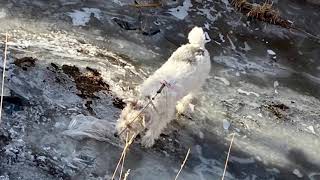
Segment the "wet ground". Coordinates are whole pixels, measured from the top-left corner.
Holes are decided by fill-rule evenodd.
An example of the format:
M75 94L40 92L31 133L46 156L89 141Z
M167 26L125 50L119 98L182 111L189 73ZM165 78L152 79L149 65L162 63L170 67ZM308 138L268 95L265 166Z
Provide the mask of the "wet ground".
M199 95L195 113L173 122L152 149L142 149L138 142L133 145L126 160L125 169L131 169L129 179L173 179L189 147L191 154L185 168L181 174L181 179L217 179L221 177L232 132L236 134L231 153L226 179L320 179L320 110L320 43L302 33L285 29L259 22L249 21L242 15L234 10L227 0L195 2L188 0L183 2L170 1L162 8L138 8L130 6L135 2L127 0L99 1L92 0L52 1L24 1L9 0L0 2L0 30L3 40L5 31L9 33L9 50L7 72L3 120L0 130L0 178L5 179L110 179L122 150L117 138L113 136L115 122L123 106L121 99L134 95L136 85L161 65L177 47L186 42L186 34L195 25L205 27L212 40L207 46L210 53L213 67L211 74L203 90ZM273 2L284 17L294 22L294 25L315 35L320 34L320 7L313 4L292 0L283 0ZM101 139L95 140L84 134L68 135L69 122L88 122L97 121L107 127Z

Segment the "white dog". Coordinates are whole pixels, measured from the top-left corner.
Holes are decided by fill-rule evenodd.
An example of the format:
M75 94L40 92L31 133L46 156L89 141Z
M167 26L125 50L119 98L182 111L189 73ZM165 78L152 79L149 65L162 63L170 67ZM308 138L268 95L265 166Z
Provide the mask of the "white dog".
M169 122L175 118L175 109L178 113L182 113L188 108L190 103L193 98L194 94L204 83L210 71L211 66L209 53L205 48L205 44L207 41L206 34L201 27L194 27L191 31L188 36L189 43L181 46L173 53L166 63L153 74L143 82L139 88L140 97L134 101L130 101L122 112L117 124L117 130L122 140L124 140L127 136L130 138L146 131L142 138L141 144L146 147L151 147ZM155 98L154 96L158 90L158 94Z

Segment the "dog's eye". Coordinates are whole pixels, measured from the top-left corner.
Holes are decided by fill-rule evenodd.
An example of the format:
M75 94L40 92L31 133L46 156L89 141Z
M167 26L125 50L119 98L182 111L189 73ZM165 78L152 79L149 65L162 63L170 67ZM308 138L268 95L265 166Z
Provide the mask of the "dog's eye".
M204 56L204 50L202 49L198 49L195 53L196 56Z

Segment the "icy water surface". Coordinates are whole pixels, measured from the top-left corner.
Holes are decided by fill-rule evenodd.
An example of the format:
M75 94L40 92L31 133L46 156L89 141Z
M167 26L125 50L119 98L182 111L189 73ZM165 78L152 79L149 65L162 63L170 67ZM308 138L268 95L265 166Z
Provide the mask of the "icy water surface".
M227 0L216 1L204 0L201 4L191 0L179 1L168 1L163 8L148 8L138 9L130 6L134 2L127 0L99 1L92 0L86 1L75 0L69 1L18 1L0 1L0 22L2 38L5 32L9 32L9 61L7 71L6 87L10 94L5 97L3 121L0 131L0 178L8 179L110 179L122 150L117 138L113 136L115 122L123 105L120 99L132 96L135 92L134 88L146 77L163 64L173 51L186 41L188 31L195 25L205 28L212 40L207 46L211 55L212 71L203 90L199 94L195 113L171 123L152 149L142 149L138 142L133 145L126 159L125 170L131 169L129 179L139 180L146 179L173 179L178 171L188 149L191 148L191 153L186 165L180 176L181 179L220 179L221 177L232 133L236 133L227 171L226 179L256 180L283 179L320 179L320 126L319 122L320 118L320 43L313 39L307 38L304 34L257 22L248 22L245 17L234 11ZM313 34L320 34L320 7L303 2L285 0L273 2L284 17L293 21L295 25ZM85 123L97 121L106 127L101 139L96 140L88 138L85 133L67 137L68 128L76 126L77 122ZM98 82L104 86L97 89L87 86ZM101 77L105 84L101 83Z

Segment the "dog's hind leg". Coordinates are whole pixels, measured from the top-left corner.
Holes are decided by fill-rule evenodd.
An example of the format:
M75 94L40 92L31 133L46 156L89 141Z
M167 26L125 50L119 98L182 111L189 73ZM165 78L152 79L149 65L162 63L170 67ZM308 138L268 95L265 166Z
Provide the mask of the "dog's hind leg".
M145 147L152 147L155 141L159 137L163 130L172 119L173 121L175 108L170 108L170 110L166 111L165 114L163 112L158 118L154 118L150 125L149 125L148 129L146 133L142 138L141 144Z

